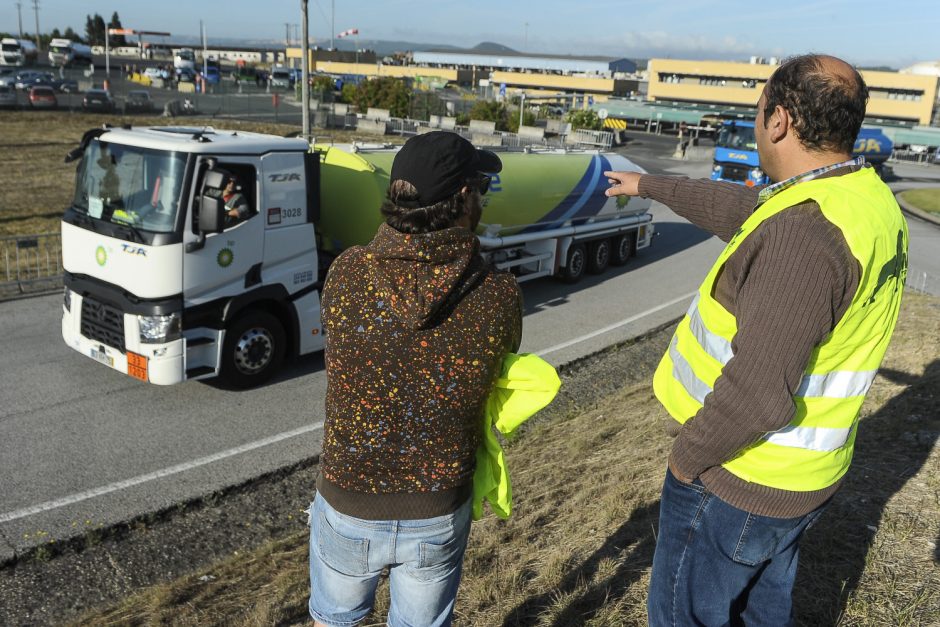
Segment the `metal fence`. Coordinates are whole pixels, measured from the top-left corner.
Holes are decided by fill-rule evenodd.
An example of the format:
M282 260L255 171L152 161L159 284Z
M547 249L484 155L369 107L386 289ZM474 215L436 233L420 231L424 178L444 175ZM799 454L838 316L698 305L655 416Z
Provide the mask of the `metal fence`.
M54 289L61 285L62 266L61 255L61 237L59 233L47 233L34 235L0 237L0 261L3 265L0 277L0 299L7 299L26 294Z
M932 163L933 152L893 149L888 161L890 162L922 165L926 166Z

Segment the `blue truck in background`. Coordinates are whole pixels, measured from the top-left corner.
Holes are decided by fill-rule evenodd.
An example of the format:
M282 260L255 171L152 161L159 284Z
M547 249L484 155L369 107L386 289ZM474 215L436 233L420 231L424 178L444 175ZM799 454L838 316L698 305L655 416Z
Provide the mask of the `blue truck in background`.
M732 182L747 186L757 186L769 184L770 180L760 167L753 121L741 120L727 120L720 125L717 137L711 179ZM894 143L879 129L862 128L856 140L853 152L855 156L862 155L881 175L884 164L891 154Z

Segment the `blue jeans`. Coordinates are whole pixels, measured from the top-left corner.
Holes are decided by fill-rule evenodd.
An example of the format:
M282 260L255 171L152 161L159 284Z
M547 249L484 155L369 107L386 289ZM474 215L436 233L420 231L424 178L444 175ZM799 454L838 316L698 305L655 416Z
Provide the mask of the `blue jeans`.
M661 496L659 527L647 607L650 626L709 626L742 625L779 627L793 623L791 595L797 569L800 538L825 509L825 505L804 516L784 519L755 515L731 506L711 493L697 480L690 484L681 483L668 469Z
M432 627L450 625L471 523L471 499L452 514L428 519L375 521L360 519L338 513L318 493L310 508L310 587L309 612L314 619L331 627L354 626L367 616L373 607L377 584L384 569L389 568L391 602L388 619L389 626Z

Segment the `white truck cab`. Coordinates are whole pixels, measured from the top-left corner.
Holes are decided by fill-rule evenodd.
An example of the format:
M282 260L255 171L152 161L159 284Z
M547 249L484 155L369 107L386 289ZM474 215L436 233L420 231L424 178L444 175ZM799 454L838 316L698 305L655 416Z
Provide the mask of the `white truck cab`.
M318 186L305 183L317 177L319 162L305 141L247 133L178 128L98 129L86 133L80 148L69 156L81 158L74 201L63 217L62 232L65 292L62 333L67 344L83 354L140 380L163 384L219 376L235 387L255 386L270 377L290 351L304 353L322 349L317 254L314 226ZM249 208L243 220L228 217L229 196L240 193Z

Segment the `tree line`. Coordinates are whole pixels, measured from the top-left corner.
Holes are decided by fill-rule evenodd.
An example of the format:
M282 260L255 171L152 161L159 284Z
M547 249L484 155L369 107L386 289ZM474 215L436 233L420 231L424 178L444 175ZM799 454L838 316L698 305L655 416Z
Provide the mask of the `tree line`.
M105 46L106 29L119 29L123 28L117 11L115 10L107 24L101 14L86 15L85 36L83 37L70 26L63 31L55 27L50 33L40 33L39 38L39 45L46 49L52 39L66 39L91 46ZM128 45L124 35L112 35L110 39L110 46L115 47ZM24 33L23 38L36 42L35 34ZM17 35L9 33L0 33L4 37L16 38Z

